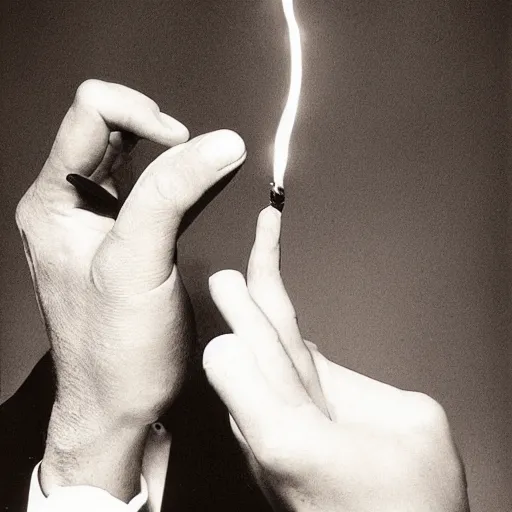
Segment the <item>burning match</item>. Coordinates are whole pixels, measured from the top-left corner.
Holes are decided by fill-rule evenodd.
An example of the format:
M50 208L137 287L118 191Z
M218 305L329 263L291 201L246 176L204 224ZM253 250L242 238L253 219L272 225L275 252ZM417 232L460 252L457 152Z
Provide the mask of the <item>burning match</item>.
M283 211L285 199L284 186L284 176L287 166L290 140L297 112L300 95L302 76L302 55L300 33L294 11L293 0L282 0L284 12L288 28L290 47L291 62L290 85L287 101L280 120L275 137L273 171L274 179L271 184L270 197L270 205L281 212Z
M284 187L278 186L273 182L271 183L270 198L270 205L282 213L284 207L285 199Z

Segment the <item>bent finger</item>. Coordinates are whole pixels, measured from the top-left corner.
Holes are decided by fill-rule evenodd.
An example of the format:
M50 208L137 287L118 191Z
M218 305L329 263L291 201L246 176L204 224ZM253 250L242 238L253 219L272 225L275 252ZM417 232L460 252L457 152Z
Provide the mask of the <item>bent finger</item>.
M48 158L36 182L39 196L55 203L68 203L78 199L75 191L65 180L66 174L73 173L89 176L100 164L108 147L110 132L121 130L166 146L171 146L187 141L189 134L187 128L178 121L161 112L157 104L145 95L122 85L94 80L88 80L79 86L73 103L63 120Z
M107 183L111 183L114 175L115 177L115 170L119 167L120 161L125 160L130 154L135 147L140 138L128 132L116 131L110 132L108 145L102 160L90 176L90 179L103 186Z

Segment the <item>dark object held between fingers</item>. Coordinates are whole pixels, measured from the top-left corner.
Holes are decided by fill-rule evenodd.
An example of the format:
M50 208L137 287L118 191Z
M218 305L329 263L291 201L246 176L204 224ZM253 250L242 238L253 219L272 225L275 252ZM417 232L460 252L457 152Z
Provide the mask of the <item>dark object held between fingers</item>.
M107 211L116 215L119 213L120 207L118 199L98 184L87 178L78 174L68 174L65 179L75 187L81 198L85 201L87 206L102 211Z

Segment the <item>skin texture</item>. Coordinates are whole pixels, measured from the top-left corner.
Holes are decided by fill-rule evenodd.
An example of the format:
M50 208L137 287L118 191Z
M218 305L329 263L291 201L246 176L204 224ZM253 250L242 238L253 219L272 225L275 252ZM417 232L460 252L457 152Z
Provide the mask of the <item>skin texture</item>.
M207 192L220 184L246 159L245 144L235 133L223 130L188 141L188 131L182 124L161 112L152 100L123 86L91 80L81 85L60 129L51 152L41 172L18 206L17 217L40 308L50 337L57 376L57 396L52 413L39 481L48 495L56 485L94 485L127 502L138 492L143 450L148 427L178 394L194 332L188 301L175 261L175 244L184 217ZM204 364L209 380L229 408L232 426L256 478L276 509L365 512L406 510L460 512L468 510L463 470L442 407L427 396L395 389L330 362L301 337L294 311L279 274L279 238L281 214L269 207L260 216L246 284L241 274L227 270L210 279L212 297L235 333L215 339L205 350ZM65 177L69 172L87 175L117 195L124 204L118 216L88 210ZM140 137L170 147L146 169L136 184L127 166L128 154Z
M142 94L120 85L90 80L79 86L72 105L64 118L49 156L40 174L19 203L16 214L39 304L48 331L57 377L57 396L52 412L40 477L43 491L48 494L55 485L96 485L126 502L138 492L143 448L149 426L177 395L185 372L190 345L195 338L188 298L175 263L176 240L183 216L208 190L239 167L246 157L245 145L237 134L225 129L190 140L187 128L171 117L161 112L155 102ZM117 218L107 212L98 213L85 208L75 189L64 179L69 172L91 177L125 202ZM125 165L129 152L141 137L169 148L150 164L136 183Z
M211 296L234 332L211 341L204 353L203 364L210 382L229 409L232 428L246 455L256 478L276 510L370 512L465 512L469 511L463 467L456 450L445 413L439 404L424 394L400 390L349 370L326 359L312 343L303 341L292 305L279 274L279 241L281 214L270 206L261 212L258 222L256 238L248 266L247 285L241 273L229 270L216 273L210 280Z

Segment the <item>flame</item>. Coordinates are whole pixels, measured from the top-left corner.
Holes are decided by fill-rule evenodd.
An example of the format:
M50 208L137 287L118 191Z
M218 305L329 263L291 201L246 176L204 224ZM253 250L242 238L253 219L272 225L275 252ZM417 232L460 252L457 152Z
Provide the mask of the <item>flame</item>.
M276 134L274 148L274 160L273 164L274 182L277 186L283 186L284 176L287 166L290 140L297 112L300 95L302 76L302 54L300 33L294 11L293 0L282 0L284 12L288 28L290 46L291 62L291 71L289 91L287 101L280 120Z

